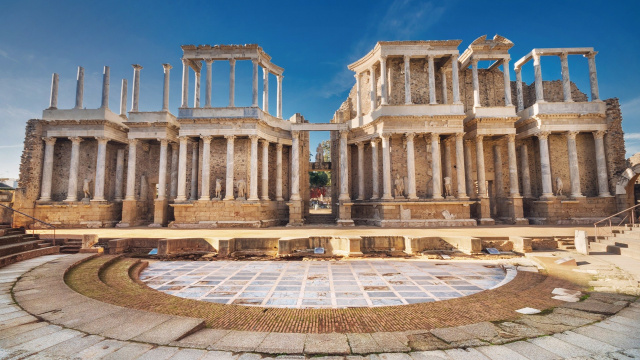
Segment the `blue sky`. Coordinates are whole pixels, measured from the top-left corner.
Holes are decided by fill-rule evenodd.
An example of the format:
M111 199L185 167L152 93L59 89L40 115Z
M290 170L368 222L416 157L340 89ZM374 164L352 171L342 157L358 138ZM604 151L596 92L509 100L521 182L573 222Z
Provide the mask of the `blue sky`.
M313 122L327 122L346 97L355 80L345 66L364 55L380 40L428 40L461 39L460 53L478 36L499 34L513 41L511 64L535 47L594 47L599 53L596 58L601 98L617 97L621 100L627 143L627 156L640 151L640 33L636 22L640 9L640 1L541 1L530 2L502 1L438 1L404 0L251 2L247 1L67 1L3 1L0 19L0 177L17 177L26 120L39 117L49 102L51 73L60 73L59 108L70 108L74 106L76 66L85 66L85 107L96 108L100 105L101 75L104 64L111 67L111 109L119 109L120 80L127 77L131 95L132 63L142 64L140 111L160 110L162 98L162 63L172 63L170 109L175 114L180 103L181 75L181 44L234 44L257 43L272 57L272 61L285 69L283 85L283 112L285 119L298 112ZM213 68L213 106L223 106L228 100L228 63L216 62ZM241 106L251 104L251 62L238 62L236 80L236 105ZM569 59L571 78L584 92L589 93L586 59L574 56ZM560 79L560 61L554 58L543 58L542 67L544 80ZM270 109L275 113L275 77L270 80ZM312 133L312 151L329 133ZM523 79L528 83L533 81L532 70L524 68ZM510 68L512 80L516 76ZM191 87L190 103L194 95Z

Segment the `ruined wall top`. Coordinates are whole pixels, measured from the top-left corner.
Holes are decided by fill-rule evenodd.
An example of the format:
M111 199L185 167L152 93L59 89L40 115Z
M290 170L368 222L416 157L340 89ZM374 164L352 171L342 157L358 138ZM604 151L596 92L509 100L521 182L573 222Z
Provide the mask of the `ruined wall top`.
M183 60L187 60L191 68L196 71L200 71L201 66L201 61L206 60L255 60L272 73L276 75L282 75L284 69L272 63L271 58L261 47L256 44L234 45L229 45L222 44L218 45L182 45L183 55Z
M496 34L492 39L487 39L486 34L473 41L458 59L461 64L461 68L467 67L472 60L490 60L509 59L509 51L514 45L514 43L502 36Z

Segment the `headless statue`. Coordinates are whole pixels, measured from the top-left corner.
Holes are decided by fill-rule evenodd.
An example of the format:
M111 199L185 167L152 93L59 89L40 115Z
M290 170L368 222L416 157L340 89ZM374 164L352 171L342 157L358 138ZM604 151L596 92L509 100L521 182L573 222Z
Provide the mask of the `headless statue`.
M245 198L246 184L245 180L241 179L237 181L237 197L240 198Z
M215 198L221 199L221 179L216 179L215 192Z
M557 177L556 180L556 196L562 196L563 194L563 183L561 178L559 177Z

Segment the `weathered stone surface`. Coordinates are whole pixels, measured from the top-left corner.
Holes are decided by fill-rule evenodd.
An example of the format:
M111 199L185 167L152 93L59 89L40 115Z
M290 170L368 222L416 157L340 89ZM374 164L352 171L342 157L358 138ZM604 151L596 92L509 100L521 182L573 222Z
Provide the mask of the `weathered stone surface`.
M305 342L304 353L312 355L315 354L350 354L350 349L348 344L346 335L334 333L328 334L308 334Z

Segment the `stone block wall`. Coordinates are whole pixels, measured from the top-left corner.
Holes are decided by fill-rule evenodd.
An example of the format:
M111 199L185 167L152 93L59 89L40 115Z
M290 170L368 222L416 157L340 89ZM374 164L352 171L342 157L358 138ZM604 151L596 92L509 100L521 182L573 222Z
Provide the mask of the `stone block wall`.
M575 200L561 198L549 201L538 201L530 199L525 199L525 215L531 219L533 224L558 224L562 225L575 224L590 225L602 218L615 213L616 209L616 204L615 197L608 197L604 198L596 197L591 198L583 198Z
M286 207L285 202L267 201L256 202L236 201L197 201L189 204L172 204L175 220L168 226L176 228L205 228L228 227L262 227L280 225L285 225L288 221L288 211L286 217L282 217Z
M120 221L122 210L122 203L95 203L85 204L81 203L65 204L39 204L35 206L34 217L60 228L86 227L90 228L113 227ZM48 228L38 223L31 225L35 228Z

